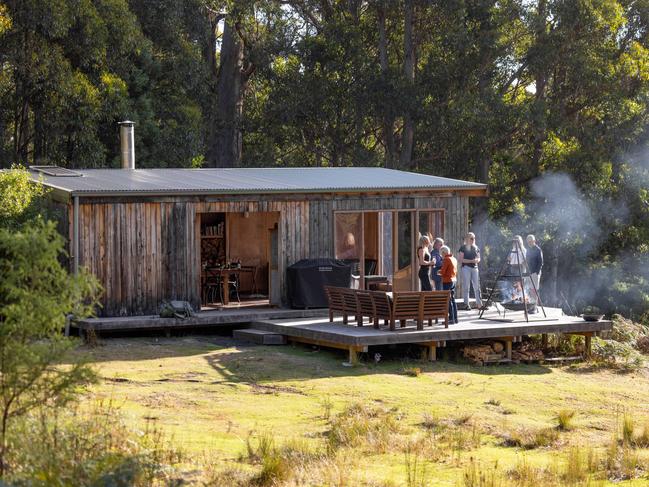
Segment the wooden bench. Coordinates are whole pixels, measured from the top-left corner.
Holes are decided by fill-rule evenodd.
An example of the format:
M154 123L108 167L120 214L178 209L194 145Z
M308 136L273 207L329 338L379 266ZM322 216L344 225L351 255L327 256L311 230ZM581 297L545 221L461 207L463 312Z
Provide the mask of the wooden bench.
M444 320L444 324L445 328L448 328L449 305L450 297L450 291L429 291L427 292L422 292L423 296L423 313L422 320L428 320L429 326L432 326L432 319L435 319L436 324L440 318Z
M382 318L384 321L384 325L388 326L392 318L392 301L386 292L380 291L370 291L369 293L373 303L374 313L374 327L379 329L379 322Z
M369 291L360 290L356 290L354 293L356 298L357 308L357 318L359 321L357 322L358 326L363 326L364 317L369 317L370 323L374 322L374 327L378 329L378 324L375 320L375 309L372 297Z
M347 324L347 312L345 308L345 301L343 297L342 288L331 286L323 286L328 300L329 308L329 321L333 322L334 313L340 313L343 317L343 321Z
M354 316L358 325L358 326L362 326L362 318L360 315L356 294L357 291L355 289L347 288L339 288L341 294L343 298L345 314L343 316L343 323L348 324L347 316L350 315Z
M392 300L386 292L357 290L348 288L325 286L325 291L329 301L329 321L332 322L334 313L342 314L344 324L348 324L348 316L354 316L358 326L363 326L364 318L368 317L377 329L381 319L393 332L396 328L396 320L400 322L400 327L406 327L406 320L416 320L418 330L423 330L424 322L428 321L430 327L434 318L437 323L440 318L444 320L444 325L448 329L448 309L450 297L450 291L397 292L392 294Z

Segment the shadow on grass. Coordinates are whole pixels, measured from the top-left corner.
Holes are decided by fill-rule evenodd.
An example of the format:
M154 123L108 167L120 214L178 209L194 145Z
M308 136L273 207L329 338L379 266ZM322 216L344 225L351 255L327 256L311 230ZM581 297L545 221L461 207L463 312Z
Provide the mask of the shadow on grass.
M238 341L230 337L210 335L191 335L165 338L157 336L100 339L95 346L83 345L73 355L86 357L90 363L118 361L143 361L170 358L200 356L228 382L245 382L284 381L332 377L350 377L377 374L404 374L404 368L416 366L423 372L466 373L487 376L510 375L525 376L551 373L550 369L541 365L508 364L492 365L480 367L458 361L440 360L436 362L428 362L420 359L421 348L416 345L382 346L370 347L369 352L360 354L361 363L353 367L343 365L348 359L346 351L300 344L284 346L261 346ZM445 349L438 349L439 356L459 360L458 348L450 347Z
M618 375L629 375L640 372L644 369L647 370L647 367L637 366L626 366L617 363L601 362L582 362L580 363L571 365L564 368L565 371L576 375L585 375L599 373L603 371L614 373Z
M415 366L421 369L421 373L450 373L457 372L488 376L510 375L527 376L551 373L549 368L539 365L499 365L479 367L466 363L459 363L446 361L428 362L419 359L420 348L415 346L383 347L372 347L369 353L360 354L361 363L353 367L343 365L347 359L347 351L323 348L308 345L296 344L283 347L261 346L239 347L237 351L229 353L207 354L205 358L210 366L232 382L269 382L338 377L351 377L378 374L391 374L404 375L404 369Z

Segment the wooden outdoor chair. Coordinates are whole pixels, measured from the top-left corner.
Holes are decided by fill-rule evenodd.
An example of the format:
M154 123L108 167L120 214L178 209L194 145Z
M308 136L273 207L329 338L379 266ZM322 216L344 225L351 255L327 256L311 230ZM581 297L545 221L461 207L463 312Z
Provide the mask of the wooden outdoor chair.
M392 303L386 292L380 291L368 291L373 304L374 312L374 327L379 329L379 323L382 318L384 321L384 325L387 326L392 319Z
M440 318L444 320L444 324L445 328L448 328L449 305L450 297L450 291L427 291L422 292L423 298L423 311L422 322L428 319L428 325L432 327L432 320L433 318L437 324Z
M347 316L345 308L345 302L341 290L342 288L331 286L324 286L325 292L328 300L329 314L329 321L333 322L334 313L340 313L343 317L343 321L347 323Z
M398 292L393 294L393 301L392 318L390 324L390 329L394 331L396 319L400 321L400 326L405 328L407 319L413 319L417 321L417 329L423 329L423 293L419 292Z
M348 316L353 315L360 327L362 325L362 318L359 314L358 304L356 298L356 290L348 288L338 288L341 292L344 304L343 324L348 324Z
M362 327L364 322L364 317L368 317L371 323L375 321L375 315L374 306L371 295L368 291L358 290L354 292L356 299L357 303L358 315L359 320L357 324ZM378 328L378 326L375 322L375 328Z

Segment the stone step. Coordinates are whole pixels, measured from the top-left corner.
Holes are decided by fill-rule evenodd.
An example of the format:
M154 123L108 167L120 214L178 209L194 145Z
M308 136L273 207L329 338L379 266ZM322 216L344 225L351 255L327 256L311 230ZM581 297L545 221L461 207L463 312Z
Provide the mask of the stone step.
M278 334L270 331L261 330L253 328L247 329L233 330L233 338L258 344L265 345L283 345L287 343L285 335Z

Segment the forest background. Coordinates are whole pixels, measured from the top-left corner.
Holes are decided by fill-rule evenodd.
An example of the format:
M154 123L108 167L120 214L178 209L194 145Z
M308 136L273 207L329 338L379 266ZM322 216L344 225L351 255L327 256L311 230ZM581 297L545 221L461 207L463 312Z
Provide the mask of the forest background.
M118 120L135 120L137 167L379 166L489 183L490 198L473 200L472 223L485 254L485 280L494 273L514 234L536 234L547 257L542 294L548 302L576 312L587 304L649 322L649 0L372 0L238 0L0 0L0 168L39 163L81 168L119 167Z

